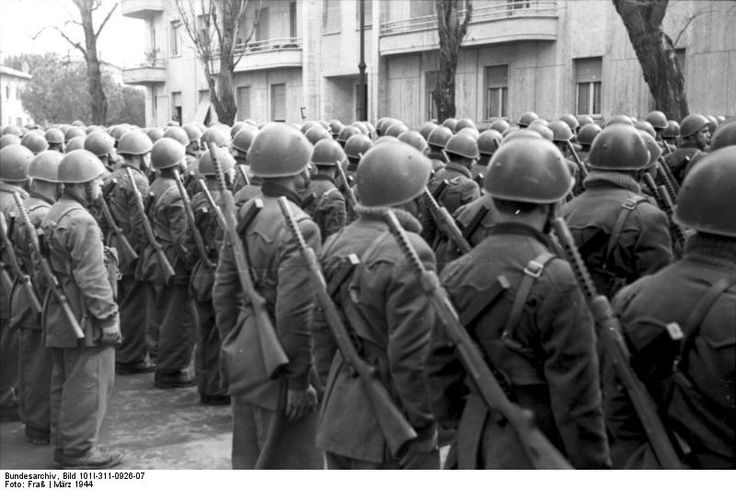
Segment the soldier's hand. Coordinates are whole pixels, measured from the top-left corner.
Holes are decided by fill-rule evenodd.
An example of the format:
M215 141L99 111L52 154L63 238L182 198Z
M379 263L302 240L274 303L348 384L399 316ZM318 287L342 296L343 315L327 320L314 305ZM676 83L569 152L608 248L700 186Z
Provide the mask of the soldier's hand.
M437 430L431 430L430 432L407 442L399 452L399 464L401 468L411 468L417 463L420 458L429 453L438 449Z
M306 390L288 390L287 397L287 404L285 414L289 422L297 421L307 414L317 406L317 396L315 388L310 385Z
M100 343L106 345L114 345L122 341L122 339L119 321L114 321L116 322L112 325L102 328L102 335L100 339Z

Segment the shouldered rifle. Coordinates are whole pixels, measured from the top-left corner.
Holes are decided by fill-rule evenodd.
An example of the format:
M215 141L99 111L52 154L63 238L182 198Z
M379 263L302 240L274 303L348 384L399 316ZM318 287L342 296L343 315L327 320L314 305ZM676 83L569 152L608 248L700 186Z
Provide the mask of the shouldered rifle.
M196 222L190 199L182 181L181 176L178 169L174 168L173 170L175 182L184 205L186 217L188 225L192 232L198 254L204 265L210 270L214 270L216 264L212 263L208 256L206 247L200 231L196 225Z
M459 357L476 389L488 407L502 415L516 431L522 445L534 467L540 469L571 469L570 465L556 448L537 427L532 413L511 402L508 398L486 362L480 350L461 323L457 313L442 288L437 277L433 272L427 271L413 248L405 231L391 210L386 210L385 215L389 227L409 265L413 270L420 285L438 316L438 322L444 326L448 336L455 347ZM493 286L496 291L494 296L499 297L502 290L508 287L508 282L499 281Z
M336 162L336 166L338 174L342 183L343 188L343 192L346 197L349 206L353 211L358 204L358 201L353 190L350 186L348 179L340 162Z
M465 239L469 241L488 213L489 212L489 208L485 206L481 206L481 208L476 212L467 225L463 227L462 235Z
M12 241L10 239L10 231L4 213L0 212L0 235L5 246L5 250L8 258L9 264L14 273L16 279L21 286L31 304L34 311L39 315L42 311L42 306L35 292L29 275L24 272L21 267L14 249Z
M243 179L244 183L244 185L251 185L251 183L246 171L245 166L246 165L240 164L236 164L236 167L241 175Z
M237 268L240 284L243 291L248 298L253 310L265 369L269 378L274 378L279 375L282 369L289 361L267 310L265 298L256 289L250 275L250 264L238 232L238 224L236 220L236 208L231 191L227 189L223 171L217 157L216 146L210 142L209 149L217 174L218 184L223 204L222 214L226 225L225 232L225 242L230 248ZM253 204L249 209L257 211L264 206L260 199L253 199Z
M204 194L207 200L209 205L213 210L219 227L223 232L226 231L227 225L225 218L221 210L217 205L212 195L207 187L206 182L202 179L198 179L198 185L200 189Z
M154 249L159 263L163 270L165 283L175 275L175 271L168 260L161 245L158 241L154 233L148 217L147 210L143 202L142 196L135 182L131 169L128 167L124 167L130 181L138 210L142 215L142 220L146 234L150 244ZM151 205L152 198L149 204Z
M138 259L138 255L133 248L120 227L116 223L108 205L106 199L117 185L116 179L111 179L99 200L100 207L107 223L116 239L118 251L120 255L120 258L123 263L131 263Z
M673 220L674 206L669 197L669 194L664 186L657 186L652 176L648 172L644 172L643 177L645 182L650 189L660 209L665 212L668 218L670 233L676 250L682 250L685 242L685 230Z
M359 375L373 408L382 433L386 440L392 455L396 456L407 441L417 438L417 434L396 405L385 387L377 377L375 368L360 357L343 322L339 311L330 296L316 256L313 249L307 245L285 197L280 197L279 204L288 228L295 237L302 257L307 263L309 274L320 306L324 312L328 326L346 363ZM352 273L359 260L356 255L351 254L348 261L338 269L336 281L343 283Z
M438 227L460 250L464 254L469 252L472 248L458 227L455 221L445 207L439 205L434 196L426 186L424 192L431 214Z
M571 142L572 141L567 140L566 144L577 166L580 173L580 181L581 181L588 177L589 172L585 165L579 158Z
M660 179L666 188L670 198L673 203L677 201L677 198L679 190L679 186L676 181L668 165L659 161L655 162L657 174Z
M69 322L77 339L83 339L85 335L69 303L67 298L60 285L47 260L41 252L37 230L31 222L20 196L14 192L13 195L23 223L26 227L31 251L40 267L40 271L46 281L50 286L53 293L56 297L66 318Z
M553 222L553 229L565 253L587 302L596 324L599 338L606 353L610 356L617 373L636 411L651 446L661 467L667 469L676 469L682 466L657 411L657 406L630 366L630 354L622 333L620 323L613 313L608 298L598 294L568 227L563 218L556 218Z

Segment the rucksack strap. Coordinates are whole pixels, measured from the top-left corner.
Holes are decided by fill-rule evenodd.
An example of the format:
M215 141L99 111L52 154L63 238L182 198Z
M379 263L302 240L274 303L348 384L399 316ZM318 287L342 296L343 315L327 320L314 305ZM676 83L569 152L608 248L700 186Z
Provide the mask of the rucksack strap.
M605 257L605 261L609 262L614 249L617 244L626 222L632 211L636 209L637 205L646 199L644 196L636 195L635 196L627 198L623 203L617 219L611 233L608 243Z

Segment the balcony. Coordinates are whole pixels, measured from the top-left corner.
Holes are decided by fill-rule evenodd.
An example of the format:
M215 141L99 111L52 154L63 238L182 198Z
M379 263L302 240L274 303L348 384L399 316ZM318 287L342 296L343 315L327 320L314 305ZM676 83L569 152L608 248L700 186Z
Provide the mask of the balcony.
M558 6L556 1L540 0L501 2L497 4L483 7L473 8L472 17L462 46L473 46L523 41L555 41L557 37ZM413 52L436 50L439 46L436 14L387 22L381 25L379 36L379 55L389 55ZM460 11L460 19L464 15L464 11Z
M301 67L303 62L302 49L302 40L299 38L276 38L274 39L237 44L235 50L236 56L243 55L235 67L235 72L241 72L276 68L293 67Z
M165 0L121 0L121 11L124 16L135 18L146 19L164 11L165 4Z
M166 82L166 69L164 60L157 59L147 61L138 66L125 68L123 70L123 83L130 85L148 85L161 84Z

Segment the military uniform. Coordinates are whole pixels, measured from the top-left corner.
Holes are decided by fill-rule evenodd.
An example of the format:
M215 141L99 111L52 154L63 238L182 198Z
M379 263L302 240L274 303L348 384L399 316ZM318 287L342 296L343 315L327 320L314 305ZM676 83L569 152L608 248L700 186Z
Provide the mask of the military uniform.
M567 222L599 292L611 298L623 285L632 283L641 276L654 273L672 261L672 249L667 216L654 205L641 196L641 188L634 178L624 173L592 171L584 183L585 191L563 206L563 215Z
M736 469L736 439L734 390L736 345L736 242L712 235L697 234L688 241L683 259L623 289L615 298L614 308L619 316L632 353L633 364L658 405L665 427L676 435L679 449L690 448L683 462L693 468ZM617 465L638 468L657 468L656 462L638 418L611 367L607 366L605 382L607 423L611 434L612 454ZM666 326L676 322L686 336L681 345L670 340ZM717 296L706 299L715 283L724 279L725 289L716 292ZM678 357L677 368L673 370L673 359Z
M448 184L437 200L442 205L452 214L461 206L477 199L480 197L480 190L478 184L472 179L470 170L457 163L450 161L444 168L436 172L430 181L429 185L429 189L432 193L436 190L442 181L447 180Z
M51 392L51 425L55 448L55 460L72 459L83 459L95 451L101 425L105 415L114 380L115 346L99 344L102 328L115 325L118 321L118 307L114 299L115 270L104 248L101 231L95 220L80 202L65 194L49 211L42 225L51 266L86 337L78 341L55 296L49 292L44 303L43 326L46 346L52 348L54 364Z
M700 149L697 143L693 142L684 142L675 150L665 156L664 161L669 167L678 184L681 184L689 168L689 163L694 159L704 153Z
M233 430L232 465L234 469L263 468L317 469L323 466L322 453L314 447L317 414L313 411L295 422L289 422L284 414L287 390L306 390L309 385L312 360L310 346L309 323L313 308L312 287L307 274L298 270L304 266L294 238L287 231L278 203L279 196L285 196L291 201L291 208L308 245L318 252L322 246L319 229L295 203L301 201L298 195L275 183L266 180L258 197L262 199L264 206L247 227L240 232L250 264L254 285L265 299L276 330L289 361L285 371L275 379L265 379L260 383L236 394L230 391L233 410ZM254 317L239 283L237 268L229 247L223 247L216 272L213 296L217 327L223 340L236 328L255 329ZM244 216L253 201L249 201L239 210L240 218ZM251 349L259 349L259 345L252 345Z
M234 168L235 177L233 181L232 192L235 194L242 188L249 184L243 176L243 172L248 177L248 181L251 181L253 177L247 164L244 159L236 159L236 164Z
M321 259L327 281L333 280L337 266L350 254L355 254L362 259L351 279L342 286L334 299L344 312L346 303L354 305L355 315L347 315L346 326L358 340L358 349L366 361L376 368L377 375L420 438L426 440L435 436L436 426L429 405L429 395L423 376L423 363L429 343L430 332L436 317L426 297L384 221L367 210L359 207L359 219L327 240ZM314 349L317 371L326 388L317 435L317 446L327 451L329 468L358 469L399 468L399 462L390 454L370 400L363 389L360 377L354 375L336 350L335 341L319 311L313 324ZM426 268L433 271L435 263L432 251L419 236L420 226L417 220L404 211L394 210L408 233L412 244ZM435 469L440 464L437 449L423 455L411 467L417 469ZM357 323L350 318L363 318Z
M347 217L346 204L344 197L331 178L324 175L318 174L312 177L310 185L303 195L302 205L304 210L319 227L321 236L324 239L340 230L345 226Z
M569 265L553 256L546 237L526 224L502 223L495 226L488 237L468 254L447 266L441 277L443 283L460 316L478 296L486 295L496 278L503 274L513 286L474 322L466 327L502 380L510 399L533 412L539 428L576 468L604 468L610 465L603 422L593 321ZM490 410L466 378L467 374L441 325L436 325L426 368L436 416L440 424L450 429L457 429L457 455L459 468L530 468L530 462L513 428L498 414ZM523 278L532 277L526 300L522 297L518 311L513 307Z

